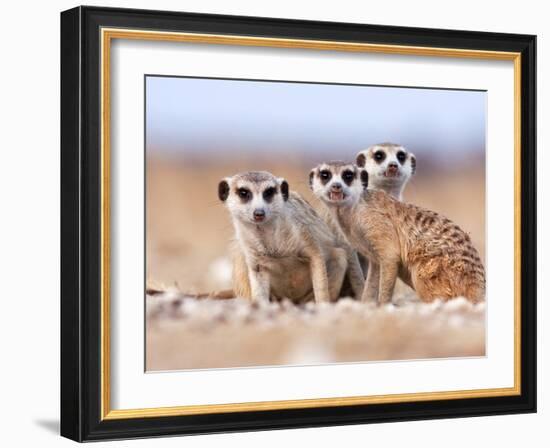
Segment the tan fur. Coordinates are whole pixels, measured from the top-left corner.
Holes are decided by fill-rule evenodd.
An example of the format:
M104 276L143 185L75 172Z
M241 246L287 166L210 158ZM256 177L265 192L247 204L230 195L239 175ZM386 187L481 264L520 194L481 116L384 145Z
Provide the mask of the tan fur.
M351 296L360 300L365 283L365 277L364 272L366 272L367 264L364 258L360 259L357 251L350 245L337 222L334 219L330 211L326 207L322 206L315 209L329 227L333 233L336 240L340 246L345 247L347 258L347 270L342 289L338 295L342 297Z
M383 191L401 201L403 200L403 192L406 185L415 173L417 164L415 156L402 145L393 143L377 143L356 154L356 165L366 170L369 176L368 189ZM368 262L365 257L361 256L361 265L364 272L368 272ZM383 160L378 160L377 153L383 154ZM378 274L373 271L371 277Z
M303 198L295 192L289 192L286 200L283 194L283 185L285 181L265 172L250 172L236 175L221 182L220 188L225 181L227 196L224 201L231 214L235 230L235 240L232 247L233 269L233 290L237 296L246 298L260 303L275 299L287 298L295 302L305 301L313 298L320 303L338 299L348 262L346 247L340 243L326 224ZM262 209L266 214L265 222L257 223L252 218L254 210ZM275 188L277 192L271 201L266 201L262 194L268 188ZM239 198L238 191L243 188L251 192L251 199L245 202Z
M421 299L428 302L437 299L447 300L455 297L462 296L473 302L482 301L485 295L485 273L483 265L468 235L448 219L432 211L401 202L384 192L366 189L366 176L361 182L361 171L352 164L321 164L317 169L312 188L316 195L326 203L352 246L370 260L369 270L362 300L383 303L391 301L396 279L400 278L415 290ZM343 181L342 174L346 171L354 172L354 180L348 185ZM318 175L323 170L332 172L330 181L323 183ZM335 196L335 183L338 187Z

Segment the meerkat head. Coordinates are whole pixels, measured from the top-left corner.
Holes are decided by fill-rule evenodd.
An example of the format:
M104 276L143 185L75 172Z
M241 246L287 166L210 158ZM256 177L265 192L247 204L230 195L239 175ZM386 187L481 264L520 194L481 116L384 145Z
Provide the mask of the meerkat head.
M220 200L225 203L233 218L245 223L259 225L267 223L281 213L289 196L289 187L286 180L276 177L268 172L244 172L221 180L218 186L218 195Z
M322 163L310 171L309 180L310 187L315 195L329 205L343 205L355 203L360 197L368 185L368 175L367 171L359 168L353 164L337 161L332 162Z
M390 143L383 143L377 144L359 152L356 157L356 163L358 167L363 168L368 172L369 178L369 189L382 190L400 199L402 191L405 185L415 172L416 168L416 157L401 145Z

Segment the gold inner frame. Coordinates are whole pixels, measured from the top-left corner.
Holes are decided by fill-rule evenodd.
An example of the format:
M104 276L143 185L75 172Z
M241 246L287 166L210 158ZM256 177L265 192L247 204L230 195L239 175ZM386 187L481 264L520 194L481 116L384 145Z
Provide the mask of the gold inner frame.
M520 316L521 306L521 170L521 53L508 52L361 43L295 39L287 39L188 33L148 31L129 29L101 28L101 35L101 256L101 398L101 419L119 419L252 411L292 409L422 401L508 396L521 394L521 340ZM211 44L304 49L353 52L500 60L513 61L514 67L514 285L514 387L503 388L361 396L254 402L128 409L110 409L110 355L110 148L110 52L112 39L145 40Z

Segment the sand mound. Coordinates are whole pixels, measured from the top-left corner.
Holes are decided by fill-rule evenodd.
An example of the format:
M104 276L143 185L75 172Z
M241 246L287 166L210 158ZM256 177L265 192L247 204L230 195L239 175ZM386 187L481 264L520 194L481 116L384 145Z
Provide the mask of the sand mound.
M147 332L146 351L147 370L168 370L280 365L305 365L341 362L355 362L477 356L485 355L485 303L474 305L461 297L448 302L420 303L411 295L401 295L394 305L376 306L344 298L333 304L321 304L309 303L298 306L286 301L260 307L254 306L242 299L218 300L191 298L175 290L146 297Z

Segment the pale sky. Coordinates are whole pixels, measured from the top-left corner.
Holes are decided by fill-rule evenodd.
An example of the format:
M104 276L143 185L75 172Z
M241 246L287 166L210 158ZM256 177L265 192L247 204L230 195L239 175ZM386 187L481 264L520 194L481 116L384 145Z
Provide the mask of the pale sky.
M352 154L374 143L388 141L401 143L417 154L425 153L440 159L459 159L474 154L483 155L485 147L486 111L486 92L392 87L336 85L258 81L203 79L147 76L146 81L146 116L147 150L152 153L163 152L206 158L221 151L238 151L243 154L258 154L264 151L301 152L307 159L318 153L323 157L340 158L340 154Z

